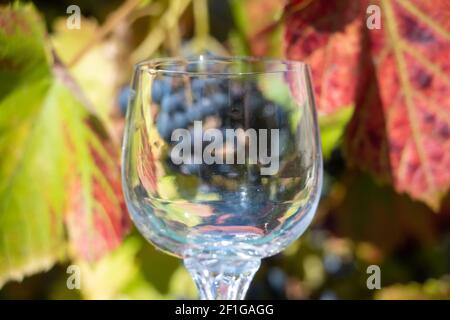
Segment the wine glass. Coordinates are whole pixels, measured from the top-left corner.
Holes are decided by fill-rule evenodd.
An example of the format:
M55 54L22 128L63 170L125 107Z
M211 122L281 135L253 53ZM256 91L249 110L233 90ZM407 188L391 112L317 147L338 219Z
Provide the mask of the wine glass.
M160 250L181 258L194 279L202 299L243 299L262 258L277 254L300 236L310 224L318 204L322 178L322 159L320 141L309 68L302 62L240 57L225 57L199 56L192 58L156 59L136 64L129 103L123 147L123 188L131 218L143 236Z

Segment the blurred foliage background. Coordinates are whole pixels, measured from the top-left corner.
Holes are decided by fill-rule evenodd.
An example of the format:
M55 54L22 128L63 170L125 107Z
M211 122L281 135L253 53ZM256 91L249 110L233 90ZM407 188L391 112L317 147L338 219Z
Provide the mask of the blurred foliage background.
M9 103L8 96L20 82L30 85L31 80L25 76L16 82L9 72L25 63L20 59L14 60L20 40L11 40L10 26L20 26L22 18L36 29L41 22L48 32L34 42L45 48L52 74L63 67L63 76L72 80L64 83L82 94L88 114L95 116L93 135L106 132L113 147L118 152L122 134L124 99L134 63L149 57L191 55L207 51L219 55L261 55L281 58L285 56L286 1L280 0L201 0L55 1L34 0L34 7L13 5L4 1L0 23L2 30L0 56L0 149L4 158L7 151L15 153L6 147L7 132L19 122L12 114L37 99L31 88L26 97L19 95ZM352 106L345 106L337 111L320 113L320 124L325 160L325 174L320 206L313 224L305 235L284 252L264 261L249 290L248 298L265 299L417 299L450 298L450 205L448 196L441 201L440 209L434 212L425 204L395 191L393 187L374 176L349 164L343 152L344 131L353 114ZM63 220L61 247L51 247L57 237L50 234L46 253L41 255L28 254L15 265L13 249L0 251L0 278L4 283L0 290L0 299L188 299L197 297L195 286L180 261L154 249L133 228L118 224L120 230L114 239L106 236L106 244L92 256L86 255L78 230L82 229L81 218L72 219L70 215ZM0 230L4 235L12 225L5 215L12 210L4 191L21 192L17 212L25 212L27 223L32 224L41 217L35 211L42 210L25 191L10 189L6 183L8 165L5 161L0 167ZM381 269L381 290L369 290L366 285L368 265L377 264ZM81 290L68 290L66 283L68 278L67 267L76 263L81 269ZM80 29L68 29L66 23L71 14L66 11L71 4L79 6L82 15ZM73 168L97 166L98 162L89 162L89 156L81 157L79 151L75 157L86 161L70 162ZM43 162L32 162L26 180L31 181L42 179L32 168ZM55 210L75 212L80 216L84 209L69 210L70 205L62 204ZM73 185L61 189L61 199L69 198ZM20 227L20 219L11 232L26 234L28 229ZM48 121L61 121L46 110ZM66 105L70 99L62 97L57 104ZM9 267L3 267L1 260L10 259ZM75 127L75 122L66 118L68 125ZM87 185L75 186L78 193ZM79 143L89 144L89 136ZM86 120L86 115L80 115L80 123ZM309 1L290 1L294 5ZM114 176L106 182L114 185ZM94 220L94 228L101 228ZM40 15L42 20L33 20Z

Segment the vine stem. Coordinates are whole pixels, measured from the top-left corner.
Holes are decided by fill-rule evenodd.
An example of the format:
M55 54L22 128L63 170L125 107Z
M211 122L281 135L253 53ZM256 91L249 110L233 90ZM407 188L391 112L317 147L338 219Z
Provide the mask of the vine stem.
M193 9L195 25L195 36L200 50L206 49L207 43L209 36L209 18L207 0L193 0Z
M172 56L181 56L181 40L179 27L177 19L174 20L176 21L168 21L167 23L170 27L171 28L167 28L166 32L169 42L169 46L170 52ZM173 10L177 12L183 11L177 7ZM173 2L177 5L179 5L178 1ZM173 19L176 17L170 16L169 19Z
M73 66L94 46L108 35L117 25L121 21L127 17L143 0L127 0L126 2L110 15L106 21L99 29L83 48L70 60L67 65L69 68Z
M147 36L131 55L131 61L135 63L140 61L151 56L161 45L166 39L167 30L171 30L177 22L179 18L190 4L191 0L178 0L176 1L171 1L170 5L168 9L163 15L160 19L158 24Z

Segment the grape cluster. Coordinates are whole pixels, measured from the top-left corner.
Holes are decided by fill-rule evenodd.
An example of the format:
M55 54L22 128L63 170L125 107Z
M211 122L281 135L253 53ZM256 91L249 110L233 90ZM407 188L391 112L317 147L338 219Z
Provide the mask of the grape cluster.
M214 127L225 132L226 129L248 128L261 129L281 129L286 133L287 115L283 108L264 97L254 82L241 82L234 79L222 78L204 78L200 75L186 79L188 82L168 76L163 78L157 79L153 82L151 95L153 103L160 106L156 126L161 137L171 146L171 136L174 129L183 128L190 130L193 137L190 142L201 141L201 137L195 137L192 125L195 121L201 120L205 124L210 119L214 120ZM202 165L198 164L184 164L176 166L168 158L168 164L172 169L186 175L195 175L207 180L213 175L218 175L229 178L235 178L240 177L256 183L260 180L258 166L244 166L225 164ZM280 138L287 139L290 134L281 134ZM280 141L281 146L287 144Z
M250 81L242 82L232 78L206 78L200 75L183 79L167 76L156 79L152 82L151 93L152 103L160 107L157 116L156 127L162 139L166 141L169 146L173 144L171 137L173 130L180 128L185 128L191 131L192 136L191 143L202 138L194 136L193 123L200 120L205 122L209 119L215 119L218 124L213 126L220 130L241 128L268 129L280 129L280 148L286 147L293 140L287 125L288 119L287 112L276 103L265 98L254 82ZM254 185L259 185L261 178L258 165L246 165L214 164L210 165L189 163L184 163L180 165L175 165L168 156L167 164L172 171L187 175L194 175L208 181L213 175L217 175L232 179L240 178ZM131 89L126 85L120 90L118 99L121 114L125 116Z
M183 87L178 90L172 90L173 83L168 79L162 79L160 80L155 80L152 89L152 101L160 106L160 111L157 120L157 128L160 135L166 142L171 143L170 139L173 131L178 128L187 128L195 121L204 119L210 116L223 116L223 113L228 103L228 98L218 90L222 83L213 79L194 79L190 82L191 88L189 92L193 96L187 97L188 90Z

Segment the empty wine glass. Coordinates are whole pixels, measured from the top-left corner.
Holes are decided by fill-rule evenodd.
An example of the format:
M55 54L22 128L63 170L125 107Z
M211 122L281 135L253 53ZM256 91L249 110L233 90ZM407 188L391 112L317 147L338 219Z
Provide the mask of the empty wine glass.
M319 133L309 70L308 66L301 62L247 58L226 58L200 56L187 59L155 59L138 64L135 68L126 120L126 127L123 146L123 186L129 211L133 221L144 237L159 249L183 259L199 290L201 299L243 299L262 258L277 254L300 236L312 221L318 202L322 177L322 160Z

